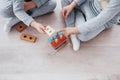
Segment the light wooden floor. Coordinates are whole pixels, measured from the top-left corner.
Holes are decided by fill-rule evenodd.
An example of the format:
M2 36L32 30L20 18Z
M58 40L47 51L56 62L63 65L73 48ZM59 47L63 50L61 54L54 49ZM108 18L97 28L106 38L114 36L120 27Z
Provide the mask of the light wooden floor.
M11 33L8 34L3 32L3 25L5 24L5 20L1 18L0 19L0 36L1 34L0 41L0 80L51 80L120 80L119 74L120 74L120 37L120 26L115 26L114 28L107 30L104 31L94 39L90 41L81 44L81 48L78 52L74 52L72 49L71 45L69 44L64 48L54 55L51 55L54 51L48 44L47 40L48 36L46 35L42 35L37 32L33 29L32 28L28 28L23 32L21 33L29 33L34 35L38 37L37 42L33 44L34 43L31 43L20 40L20 34L22 34L18 32L13 28ZM60 4L58 4L57 9L56 7L55 13L49 14L48 15L36 18L38 21L44 23L42 24L47 24L51 25L54 29L59 30L65 26L60 14Z

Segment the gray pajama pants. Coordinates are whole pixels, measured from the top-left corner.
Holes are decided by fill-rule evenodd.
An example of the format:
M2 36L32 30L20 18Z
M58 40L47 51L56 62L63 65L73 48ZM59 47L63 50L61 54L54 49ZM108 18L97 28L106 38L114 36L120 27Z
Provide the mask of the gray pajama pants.
M101 9L99 6L97 11L96 8L94 5L89 5L93 3L92 1L94 0L88 0L81 5L82 6L77 6L71 13L68 17L68 18L65 19L66 25L67 27L71 26L69 27L79 26L83 23L95 17L100 13L102 9ZM107 23L103 26L86 34L78 34L77 37L82 41L87 41L93 39L95 37L107 27L109 27L113 25L113 24L109 22ZM62 0L62 7L69 5L73 0Z
M53 0L51 0L49 1L40 7L41 8L35 8L32 12L34 13L30 16L34 17L46 14L53 11L56 7L56 2Z
M56 7L56 2L54 0L50 0L44 4L40 7L39 8L35 8L31 10L32 11L32 15L31 15L32 17L36 17L41 15L47 14L47 13L52 12L55 8ZM4 16L4 18L8 19L8 23L9 23L9 20L14 19L16 20L16 22L20 22L20 20L15 16L14 13L9 13L10 12L8 9L9 12L1 15ZM12 11L11 12L12 12Z

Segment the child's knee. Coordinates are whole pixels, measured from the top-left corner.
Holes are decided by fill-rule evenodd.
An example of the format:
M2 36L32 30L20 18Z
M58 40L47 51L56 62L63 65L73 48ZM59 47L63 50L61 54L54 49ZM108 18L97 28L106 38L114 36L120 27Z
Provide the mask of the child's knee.
M4 9L0 9L0 16L5 17L5 13L6 14Z
M79 34L77 35L78 39L79 39L84 42L91 40L91 38L84 34Z
M9 11L11 10L5 9L1 9L0 11L0 15L3 17L8 18L13 16L13 12Z

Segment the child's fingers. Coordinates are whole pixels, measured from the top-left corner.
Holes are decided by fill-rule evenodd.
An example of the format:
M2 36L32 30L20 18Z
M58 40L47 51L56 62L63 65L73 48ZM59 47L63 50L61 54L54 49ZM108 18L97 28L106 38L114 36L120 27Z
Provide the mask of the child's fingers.
M66 17L67 18L69 14L69 13L67 10Z
M64 8L61 13L61 14L64 19Z
M40 30L38 31L42 34L44 34L46 33L42 30Z
M63 10L62 13L63 18L65 18L65 10Z
M42 30L46 30L46 26L42 26L41 28Z
M63 34L68 38L70 36L66 33L67 34Z
M65 33L66 29L65 28L61 30L59 31Z
M64 18L67 18L67 12L68 14L67 9L64 14Z
M59 31L61 32L68 38L70 36L67 31L67 28L65 28Z
M41 29L42 34L45 34L45 29Z
M45 34L45 32L42 28L38 28L40 29L37 29L39 33L44 34Z
M64 9L63 8L62 14L63 18L66 18L66 13L68 12Z

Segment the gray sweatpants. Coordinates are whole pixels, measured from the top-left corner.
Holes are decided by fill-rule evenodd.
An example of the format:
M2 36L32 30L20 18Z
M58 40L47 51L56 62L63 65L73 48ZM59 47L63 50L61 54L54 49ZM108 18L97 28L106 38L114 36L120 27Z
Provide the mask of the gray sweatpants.
M32 13L31 17L35 17L46 14L53 11L56 7L56 3L55 0L49 0L49 1L42 5L42 6L35 8L31 10L32 12ZM10 11L8 9L9 12L4 14L1 15L5 17L4 18L8 19L8 23L7 21L8 24L11 19L15 19L17 21L15 22L20 22L20 21L14 14L13 12L12 14L12 10L11 13L9 13ZM25 17L24 14L23 16ZM39 2L38 1L38 3L39 3Z
M76 26L74 27L78 26L82 27L84 26L79 26L89 20L94 18L100 13L102 9L99 7L101 6L97 7L93 4L93 1L95 0L86 0L86 2L82 3L81 6L77 6L70 14L68 17L68 18L65 19L66 25L67 27L71 26L69 27L73 27ZM91 31L85 34L79 34L77 35L80 40L83 41L87 41L93 39L95 37L106 28L112 26L113 23L107 22L109 23L107 23L103 26L96 29L94 29ZM73 0L62 0L62 7L64 7L70 4ZM91 26L90 24L89 26ZM96 9L97 8L99 9Z
M56 7L56 1L55 0L51 0L49 1L43 5L39 8L35 8L33 11L33 14L30 16L34 17L46 14L53 11Z

